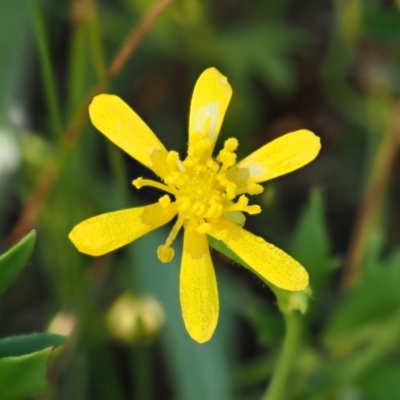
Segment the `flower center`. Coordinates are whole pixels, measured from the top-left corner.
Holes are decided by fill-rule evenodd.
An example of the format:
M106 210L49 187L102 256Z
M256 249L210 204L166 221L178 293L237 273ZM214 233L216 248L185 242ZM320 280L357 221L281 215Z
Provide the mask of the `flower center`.
M181 161L177 152L169 151L166 161L169 173L164 178L164 184L154 181L141 178L136 179L133 183L138 190L144 186L153 186L173 195L176 200L174 204L178 212L178 218L165 244L159 247L158 256L162 262L169 262L173 257L173 250L170 246L184 223L186 229L194 229L201 233L206 233L212 228L212 224L218 221L225 213L240 212L246 212L250 214L255 214L261 211L258 205L248 205L248 198L242 194L236 202L232 201L241 193L257 194L263 189L257 186L245 191L238 189L235 183L227 178L226 171L237 162L235 151L238 145L238 140L231 138L226 141L223 148L215 159L209 156L212 143L208 140L197 140L190 150L186 159ZM164 209L171 204L171 196L165 195L158 200Z

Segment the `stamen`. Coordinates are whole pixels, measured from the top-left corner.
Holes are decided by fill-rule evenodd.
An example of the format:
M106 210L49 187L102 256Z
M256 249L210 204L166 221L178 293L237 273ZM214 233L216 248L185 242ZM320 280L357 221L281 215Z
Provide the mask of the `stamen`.
M188 177L183 176L179 176L181 177L177 180L176 184L179 186L184 186L186 184L188 179L186 178Z
M212 228L212 225L209 223L204 222L197 227L196 231L200 233L205 234L209 232Z
M166 209L171 202L171 198L167 195L162 196L159 200L159 202L162 208L165 209Z
M191 199L187 196L181 196L179 197L178 197L176 202L177 204L178 209L181 211L185 211L189 209L191 205Z
M242 195L241 195L238 200L237 205L242 208L247 206L249 201L249 200L246 196Z
M194 169L198 174L203 173L206 171L206 166L202 164L198 163L194 166Z
M164 182L168 184L169 185L175 184L178 179L179 179L181 175L180 172L176 171L169 174L164 178Z
M157 250L157 255L160 261L164 263L168 263L168 262L172 261L172 260L174 256L174 249L166 245L160 245Z
M180 171L180 172L184 172L186 171L184 167L183 163L179 158L176 163L177 163L177 166Z
M226 140L223 148L215 159L211 154L214 142L200 135L193 141L185 160L181 161L176 151L169 151L166 159L168 171L162 182L139 178L132 182L138 190L144 186L151 186L162 190L175 197L175 201L168 195L164 195L158 199L160 206L164 209L175 207L179 216L165 243L157 249L158 258L163 262L170 262L174 256L174 251L171 247L173 241L184 224L186 229L192 229L204 235L212 230L213 224L218 222L223 215L238 225L243 225L245 220L243 213L255 214L261 212L261 208L257 205L248 205L249 199L244 194L250 195L262 193L263 189L260 185L253 183L249 179L241 180L230 179L226 171L236 163L236 156L235 152L238 146L238 141L233 138ZM227 230L218 233L218 238L223 239L228 234ZM237 186L240 181L241 187Z
M201 216L203 215L205 210L205 206L202 202L198 201L196 201L192 206L190 210L191 212L197 216Z
M261 194L264 190L264 189L261 185L253 183L249 183L248 185L241 187L238 189L237 190L237 195L246 193L250 195L254 195Z
M261 213L262 210L260 206L258 205L250 205L252 206L247 206L243 211L247 212L248 214L252 215L256 214Z
M187 218L187 215L185 214L181 214L178 218L169 235L166 241L166 245L171 245L174 240L176 237L179 231L182 227L184 223Z
M194 166L197 162L198 161L193 159L193 158L188 156L182 163L184 167L185 167L189 168Z
M177 191L171 187L163 184L162 183L147 179L144 179L140 177L132 181L132 184L138 189L140 189L145 186L151 186L159 189L171 194L176 195Z
M217 218L221 216L224 210L222 204L218 203L213 203L215 204L211 204L205 215L205 218Z
M236 151L238 147L238 140L235 138L230 138L224 142L224 147L227 151L232 152Z
M197 154L202 155L202 154L205 150L209 150L212 146L214 144L208 139L202 139L196 142L195 151Z
M225 171L236 163L236 155L234 152L237 148L238 147L238 143L237 139L233 138L231 138L224 142L224 147L219 153L217 157L217 159L221 164L222 162L221 171Z
M164 245L160 245L158 248L157 253L159 259L164 263L170 262L173 258L174 254L174 250L170 247L172 243L175 239L179 231L182 227L187 217L187 215L185 214L181 214L172 229Z
M169 151L166 159L169 170L171 172L177 171L178 165L179 156L178 152L174 151Z
M224 208L224 212L237 211L247 212L249 214L253 215L261 212L261 207L257 205L250 205L249 207L248 203L249 199L246 196L242 195L237 202L227 206Z
M228 199L230 200L234 199L237 195L236 189L236 185L232 183L228 183L230 184L226 187L226 191Z
M217 172L219 169L219 164L216 162L211 158L209 158L206 163L207 167L213 172Z

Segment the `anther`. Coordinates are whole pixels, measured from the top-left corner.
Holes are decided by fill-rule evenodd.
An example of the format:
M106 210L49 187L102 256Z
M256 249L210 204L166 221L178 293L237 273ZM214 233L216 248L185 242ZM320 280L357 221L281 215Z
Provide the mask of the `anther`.
M252 215L256 214L261 213L262 210L260 206L258 205L250 205L252 206L247 206L244 211L246 211L248 214Z
M165 245L160 245L157 250L157 255L160 261L164 263L168 263L169 262L173 259L174 255L174 251L169 245L163 244Z
M171 198L167 195L162 196L159 200L159 202L161 206L163 209L167 208L170 203L171 203Z
M151 180L147 179L144 179L140 177L131 182L138 189L139 189L145 186L149 186L154 187L171 194L176 195L176 191L173 187L165 185L165 184Z
M185 167L189 168L194 166L197 162L198 161L195 161L192 157L188 156L182 163L184 167Z
M184 186L187 182L187 178L182 176L176 181L176 184L179 186Z
M180 173L176 171L169 174L164 178L165 183L169 184L173 184L178 180L181 175Z
M241 194L246 193L250 195L256 195L261 193L265 190L264 189L261 185L254 183L249 183L248 185L244 186L237 190L237 194Z
M238 207L243 208L244 208L248 205L248 201L249 201L247 197L243 195L239 197L237 204Z
M169 151L166 159L168 167L170 171L171 172L176 171L178 168L179 154L175 151Z
M223 206L219 203L215 203L211 205L205 214L205 218L217 218L221 216L223 211Z
M191 212L197 216L199 216L199 217L203 215L205 211L205 206L202 202L196 201L191 208Z
M224 142L224 147L227 151L232 152L236 151L236 150L238 146L238 140L235 138L230 138Z
M226 191L228 199L230 200L234 199L237 195L236 190L236 185L232 183L229 183L226 188Z
M191 205L191 201L189 197L187 196L181 196L177 198L177 205L179 210L181 211L185 211L189 209Z
M212 229L212 225L209 223L201 223L196 229L197 232L200 233L204 234L208 233Z
M141 177L138 178L132 181L132 183L135 187L137 189L141 189L143 186L143 178Z

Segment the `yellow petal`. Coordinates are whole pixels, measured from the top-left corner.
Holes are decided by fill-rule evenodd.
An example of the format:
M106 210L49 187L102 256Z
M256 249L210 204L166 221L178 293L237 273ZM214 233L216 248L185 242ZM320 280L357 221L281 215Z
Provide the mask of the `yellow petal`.
M172 205L163 209L159 203L146 206L122 210L104 214L85 220L73 228L69 235L70 239L80 252L91 255L96 256L102 255L121 247L129 243L147 233L169 222L176 214L176 208Z
M190 110L189 125L189 149L193 148L195 142L199 140L206 139L210 140L211 144L210 153L211 154L219 133L225 113L232 95L232 90L226 77L221 74L216 68L208 68L201 74L196 83L192 97Z
M163 178L168 172L165 165L167 151L163 145L147 125L143 121L125 102L115 95L102 94L95 97L89 107L89 113L93 125L111 141L130 155L137 160Z
M238 187L244 186L249 183L258 183L286 174L304 166L313 160L318 154L321 148L320 139L310 131L306 130L299 130L294 132L284 135L260 148L228 170L228 175L229 179L234 180Z
M299 291L305 289L308 284L308 274L304 268L296 261L283 251L262 239L239 227L233 223L225 219L221 219L219 223L215 224L209 234L218 239L218 232L224 231L228 233L219 238L234 252L234 253L251 267L253 272L280 288L291 291Z
M189 229L185 229L182 262L180 276L180 298L184 323L189 334L196 342L203 343L209 340L212 336L218 322L219 308L218 292L214 268L211 260L208 243L205 235Z

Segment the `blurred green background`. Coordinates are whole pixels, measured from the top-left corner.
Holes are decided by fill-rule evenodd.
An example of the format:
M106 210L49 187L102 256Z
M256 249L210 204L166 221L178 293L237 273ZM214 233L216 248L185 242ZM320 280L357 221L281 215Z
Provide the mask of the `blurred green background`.
M50 388L34 399L103 400L146 399L261 399L277 361L286 329L273 294L255 275L214 252L222 310L216 333L210 342L201 346L191 340L183 327L178 296L179 242L174 262L162 266L156 256L156 247L165 241L169 228L161 229L114 253L95 259L79 254L66 237L74 225L91 216L156 200L159 193L153 189L134 190L130 183L137 176L150 176L148 171L111 144L88 122L87 103L96 92L117 93L139 113L167 147L186 154L189 103L195 82L202 71L213 65L228 77L234 93L220 134L220 143L229 137L239 138L239 158L280 135L304 127L322 137L322 151L314 163L265 185L265 192L253 200L264 208L260 217L247 219L246 227L290 253L309 270L312 292L307 313L302 318L302 332L285 399L392 400L400 397L400 194L398 152L400 136L400 1L366 0L199 1L195 0L155 1L141 0L1 0L0 13L0 253L33 228L37 229L37 244L31 261L0 302L0 337L46 330L70 336L67 344L53 355L49 370ZM133 30L137 45L114 73L106 72Z

